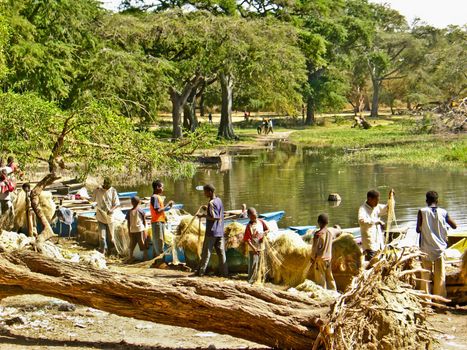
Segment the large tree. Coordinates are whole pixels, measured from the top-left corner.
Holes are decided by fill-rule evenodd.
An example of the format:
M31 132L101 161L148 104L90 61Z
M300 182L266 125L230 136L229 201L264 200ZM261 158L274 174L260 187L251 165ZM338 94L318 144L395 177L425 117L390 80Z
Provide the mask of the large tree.
M93 32L103 13L97 0L67 0L59 1L33 0L8 0L0 3L0 8L8 22L10 33L6 53L6 60L8 67L8 75L2 80L3 91L10 90L18 92L35 92L46 99L58 101L63 105L68 105L82 64L95 44L95 39Z
M262 102L262 106L273 110L290 112L297 109L301 102L299 92L300 86L305 80L305 59L297 45L298 37L293 27L271 19L249 19L220 17L218 20L220 25L219 30L222 42L218 51L219 69L218 73L221 89L222 102L221 107L221 121L219 127L218 136L224 138L231 139L235 137L232 125L232 107L234 103L234 92L241 90L244 98L256 99Z

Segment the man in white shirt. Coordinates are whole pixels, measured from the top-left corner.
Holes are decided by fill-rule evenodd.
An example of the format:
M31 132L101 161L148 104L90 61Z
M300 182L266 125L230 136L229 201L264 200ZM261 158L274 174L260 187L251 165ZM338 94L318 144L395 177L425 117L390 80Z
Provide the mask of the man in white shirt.
M98 221L99 235L99 245L100 251L104 254L108 253L113 246L113 238L114 234L113 229L113 213L120 205L118 194L115 188L112 188L110 179L106 178L104 181L103 186L96 189L93 194L93 201L96 202L96 220Z
M375 256L377 251L383 249L384 245L384 235L382 229L384 223L381 219L382 216L387 215L388 208L387 205L379 204L380 194L377 190L371 190L367 192L367 200L359 209L358 214L358 218L362 240L362 248L365 256L365 260L369 261Z

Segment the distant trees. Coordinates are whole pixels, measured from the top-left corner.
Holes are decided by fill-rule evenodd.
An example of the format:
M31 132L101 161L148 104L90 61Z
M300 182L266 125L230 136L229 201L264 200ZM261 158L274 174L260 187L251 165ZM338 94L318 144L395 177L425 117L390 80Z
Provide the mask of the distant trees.
M466 27L438 29L417 23L409 27L402 15L384 5L371 3L366 0L313 0L305 2L284 2L257 0L240 1L236 0L159 0L151 3L139 0L122 1L121 14L103 11L98 0L70 0L56 1L34 0L8 0L0 3L0 83L4 92L11 91L19 93L32 92L66 110L76 109L96 101L113 112L129 118L136 124L146 124L156 120L158 111L170 109L172 114L172 138L183 138L185 130L193 132L198 127L197 106L204 110L206 103L219 105L221 112L221 120L217 136L229 139L235 138L231 115L233 109L267 110L295 114L306 104L306 124L313 125L316 112L340 110L350 103L356 114L371 106L371 116L378 115L380 101L393 109L400 102L410 107L430 101L448 103L466 94Z

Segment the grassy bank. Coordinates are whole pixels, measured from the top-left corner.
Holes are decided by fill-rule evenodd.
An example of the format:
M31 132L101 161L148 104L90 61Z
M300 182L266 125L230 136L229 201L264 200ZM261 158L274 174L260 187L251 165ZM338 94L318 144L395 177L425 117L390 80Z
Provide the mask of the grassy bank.
M351 128L351 122L345 122L339 125L331 122L294 132L290 137L290 141L305 147L315 148L319 152L348 163L404 164L423 167L442 166L457 168L464 168L467 164L467 135L448 135L418 134L414 132L416 124L403 118L392 120L375 120L375 126L368 130Z

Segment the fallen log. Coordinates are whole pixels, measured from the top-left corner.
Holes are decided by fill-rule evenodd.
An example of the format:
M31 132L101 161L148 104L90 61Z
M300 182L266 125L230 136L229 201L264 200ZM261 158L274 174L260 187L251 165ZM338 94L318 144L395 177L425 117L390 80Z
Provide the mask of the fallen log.
M91 307L119 315L169 325L193 328L202 331L211 331L249 340L276 348L289 349L309 349L316 338L330 308L329 303L321 302L302 296L263 287L253 286L243 282L223 281L185 277L179 278L153 278L136 276L95 269L74 263L55 260L31 251L0 252L0 299L10 296L24 294L40 294Z

